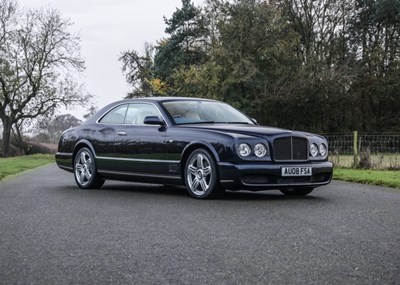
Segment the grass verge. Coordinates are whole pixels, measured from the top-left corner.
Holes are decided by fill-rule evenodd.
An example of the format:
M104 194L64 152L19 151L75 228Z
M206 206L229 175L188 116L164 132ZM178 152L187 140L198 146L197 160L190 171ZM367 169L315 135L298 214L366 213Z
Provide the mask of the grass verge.
M334 171L333 179L366 184L370 184L395 188L400 188L400 171L384 170L367 170L359 169L339 168L335 168Z
M34 155L22 156L16 157L4 158L0 158L0 180L7 176L16 174L26 170L32 169L43 165L51 163L55 161L54 155L46 154L36 154Z
M400 154L397 153L393 154L370 154L370 161L374 169L383 170L393 168L400 168ZM330 161L333 162L336 167L341 168L351 168L354 162L354 157L351 155L336 155L334 154L329 156Z

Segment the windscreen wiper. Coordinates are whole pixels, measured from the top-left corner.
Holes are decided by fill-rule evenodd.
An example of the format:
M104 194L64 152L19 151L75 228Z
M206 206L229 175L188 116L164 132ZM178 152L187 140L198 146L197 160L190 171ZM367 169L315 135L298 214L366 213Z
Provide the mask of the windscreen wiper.
M215 124L215 122L213 121L194 121L196 122L191 122L177 123L177 125L183 125L198 124Z

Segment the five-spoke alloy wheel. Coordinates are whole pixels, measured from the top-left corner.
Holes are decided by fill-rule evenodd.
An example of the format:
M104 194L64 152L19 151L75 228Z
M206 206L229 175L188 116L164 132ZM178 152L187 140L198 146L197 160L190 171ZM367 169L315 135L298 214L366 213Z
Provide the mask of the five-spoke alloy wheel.
M104 180L99 177L96 171L96 167L93 154L88 148L84 147L79 150L75 157L74 162L74 174L76 182L79 187L83 189L95 189L99 188L104 184Z
M197 149L190 154L186 162L184 175L186 187L190 195L196 198L208 198L215 197L223 193L223 191L219 184L218 175L216 165L213 157L209 153L209 152L203 149Z

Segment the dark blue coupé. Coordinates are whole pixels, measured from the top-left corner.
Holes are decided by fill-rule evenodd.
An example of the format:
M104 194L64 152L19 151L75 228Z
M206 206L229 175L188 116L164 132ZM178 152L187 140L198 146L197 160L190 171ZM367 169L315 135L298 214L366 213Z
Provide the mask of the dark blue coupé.
M185 185L189 194L196 198L210 198L221 194L226 190L259 190L278 189L286 195L307 195L316 187L328 184L332 177L332 163L328 161L328 144L324 137L308 133L261 126L245 115L229 105L218 101L194 98L164 97L152 97L123 100L108 105L80 126L66 131L61 136L56 157L56 162L60 168L72 172L79 187L85 189L100 188L106 179L156 183L172 185Z

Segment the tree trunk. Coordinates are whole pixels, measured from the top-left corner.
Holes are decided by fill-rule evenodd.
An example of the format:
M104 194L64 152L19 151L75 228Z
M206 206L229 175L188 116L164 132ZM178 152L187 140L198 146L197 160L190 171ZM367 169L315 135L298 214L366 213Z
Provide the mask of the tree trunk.
M16 123L14 129L12 129L12 133L16 141L16 145L23 153L23 142L22 135L20 130L20 126L17 124Z
M2 120L3 124L2 149L1 149L3 158L4 157L8 157L10 154L10 146L11 136L12 126L8 119L4 119L6 120Z

